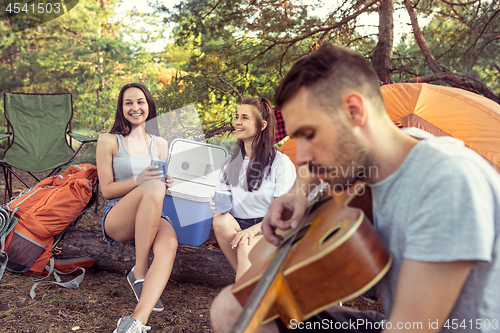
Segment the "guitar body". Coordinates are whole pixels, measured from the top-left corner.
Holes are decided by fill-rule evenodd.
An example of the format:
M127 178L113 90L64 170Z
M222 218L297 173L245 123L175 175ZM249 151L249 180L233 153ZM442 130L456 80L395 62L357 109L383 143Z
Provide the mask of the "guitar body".
M261 316L264 323L279 317L288 325L291 319L302 321L336 304L355 298L373 287L388 271L392 262L392 256L378 236L367 216L371 216L371 195L369 188L363 184L358 183L350 189L351 196L347 193L332 196L306 218L292 247L274 283L273 290L263 301L268 301L266 314ZM263 239L256 244L251 254L252 267L233 285L232 292L241 304L245 304L276 252L276 247Z

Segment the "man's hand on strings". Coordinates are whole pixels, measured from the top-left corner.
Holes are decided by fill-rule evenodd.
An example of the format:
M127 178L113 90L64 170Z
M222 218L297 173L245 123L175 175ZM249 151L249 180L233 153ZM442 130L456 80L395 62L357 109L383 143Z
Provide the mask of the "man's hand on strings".
M284 237L276 234L276 229L287 230L291 228L295 229L300 226L302 220L307 206L307 201L305 193L288 193L283 196L278 198L273 201L266 215L263 220L262 229L264 236L268 242L276 246L280 244Z

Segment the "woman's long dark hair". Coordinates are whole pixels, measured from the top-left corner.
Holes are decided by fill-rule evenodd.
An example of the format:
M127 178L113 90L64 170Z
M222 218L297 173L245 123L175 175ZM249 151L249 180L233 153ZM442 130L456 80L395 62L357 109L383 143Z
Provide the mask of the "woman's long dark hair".
M271 167L276 155L276 149L274 148L275 134L275 118L270 101L264 98L250 97L245 97L241 104L246 105L254 106L256 110L255 114L256 118L256 131L257 133L252 142L252 152L249 165L246 174L246 181L247 191L251 192L260 188L262 181L270 175ZM238 187L241 167L246 154L243 140L238 140L236 148L228 162L221 182ZM267 121L267 127L261 131L263 121Z
M141 90L144 94L148 105L148 116L146 121L145 128L146 133L154 135L159 136L158 124L156 117L156 109L154 101L152 96L148 89L143 85L139 83L131 83L123 86L120 92L118 97L117 108L115 116L115 121L110 131L111 134L119 133L126 137L130 133L131 129L131 125L129 121L124 117L123 112L123 96L126 90L130 88L137 88Z

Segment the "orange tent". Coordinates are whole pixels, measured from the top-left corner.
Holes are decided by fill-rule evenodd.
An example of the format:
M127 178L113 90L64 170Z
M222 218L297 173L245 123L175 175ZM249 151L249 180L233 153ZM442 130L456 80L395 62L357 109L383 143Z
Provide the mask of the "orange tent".
M500 105L480 95L460 89L427 84L409 83L398 83L381 86L381 89L388 113L392 121L406 127L417 127L437 136L450 136L460 139L469 147L473 149L488 160L493 167L500 173ZM289 139L278 149L286 154L295 164L296 148L296 143L294 139Z
M297 170L296 159L296 140L294 139L290 139L290 138L282 144L279 148L278 150L289 157L291 161L295 164Z
M401 122L403 127L417 127L437 136L450 136L460 139L469 147L487 159L500 174L500 105L489 99L477 94L460 89L421 83L399 83L381 86L381 90L390 119L396 123Z

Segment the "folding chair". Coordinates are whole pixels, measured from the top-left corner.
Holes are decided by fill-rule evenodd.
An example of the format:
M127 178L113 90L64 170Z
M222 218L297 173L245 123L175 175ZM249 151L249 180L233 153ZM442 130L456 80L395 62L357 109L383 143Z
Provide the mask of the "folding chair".
M8 122L7 133L0 135L0 141L7 138L8 146L0 163L3 168L5 180L4 204L12 197L12 174L28 188L28 184L13 168L24 170L39 182L40 180L34 173L50 171L47 177L57 174L65 164L71 163L85 143L98 141L95 139L71 132L71 121L73 114L71 94L42 94L4 93L4 113ZM75 152L71 146L72 138L82 142ZM67 134L71 140L68 145Z

